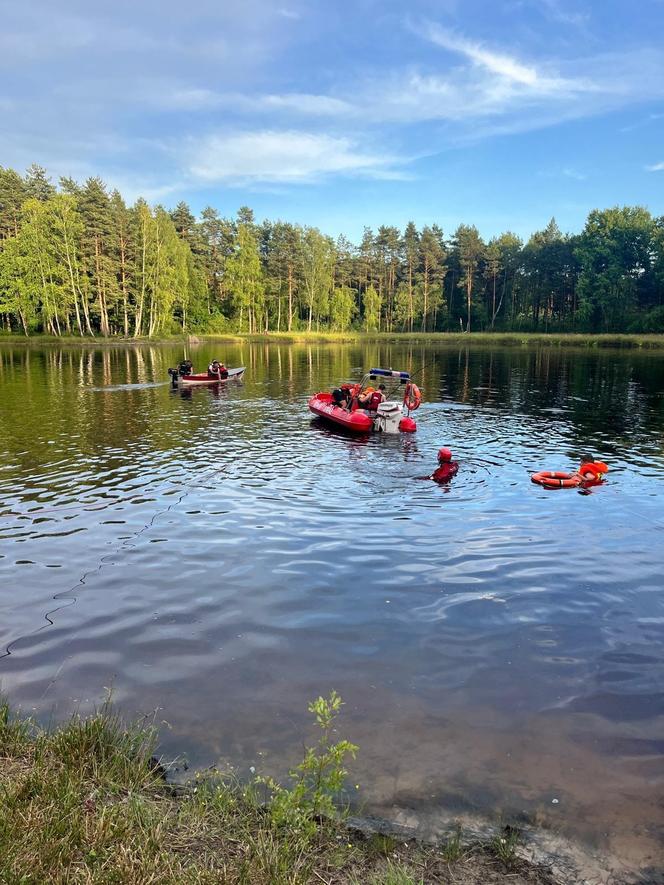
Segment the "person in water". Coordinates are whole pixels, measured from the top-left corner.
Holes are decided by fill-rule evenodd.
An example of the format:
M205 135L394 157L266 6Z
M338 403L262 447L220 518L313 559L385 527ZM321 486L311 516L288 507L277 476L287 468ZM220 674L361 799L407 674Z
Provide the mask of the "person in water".
M452 460L452 453L450 449L444 447L438 450L438 460L439 466L430 477L433 481L440 483L448 482L458 471L459 463Z
M603 462L596 462L589 458L584 460L576 472L581 479L584 485L593 484L600 484L603 480L603 476L608 470L607 465Z
M215 377L221 380L228 377L228 371L225 366L216 359L213 359L208 368L208 377Z

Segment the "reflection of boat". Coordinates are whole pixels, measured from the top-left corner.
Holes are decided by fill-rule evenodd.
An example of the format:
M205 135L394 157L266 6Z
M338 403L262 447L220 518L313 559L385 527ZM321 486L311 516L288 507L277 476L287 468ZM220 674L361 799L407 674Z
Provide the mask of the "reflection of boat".
M226 377L218 378L207 374L209 373L189 374L181 374L175 369L169 369L173 386L208 385L213 385L223 383L228 380L240 380L245 372L245 367L237 367L239 368L228 369Z
M358 384L343 384L332 392L320 392L311 397L308 403L310 411L322 418L356 433L368 433L372 431L380 431L389 433L406 432L414 432L417 428L415 422L410 416L410 411L419 406L420 398L419 390L411 382L409 373L396 371L389 369L371 369ZM373 389L368 382L380 379L391 379L397 386L387 393L392 394L398 389L398 385L405 385L405 394L402 401L386 399L382 401L382 393ZM414 390L417 394L417 404L413 405L413 394ZM403 407L407 409L408 414L403 416Z

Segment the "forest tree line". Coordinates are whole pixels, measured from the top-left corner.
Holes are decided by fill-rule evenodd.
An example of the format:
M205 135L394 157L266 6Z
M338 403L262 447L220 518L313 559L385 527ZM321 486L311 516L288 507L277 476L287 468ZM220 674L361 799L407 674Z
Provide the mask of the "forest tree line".
M153 337L182 332L348 331L385 332L501 331L664 332L664 217L654 217L643 207L621 207L591 211L581 234L562 234L554 219L526 242L508 231L485 242L475 226L462 224L447 237L438 225L366 228L358 246L342 235L335 239L314 228L275 220L257 223L251 210L243 206L234 218L225 218L208 206L197 220L184 201L170 211L140 199L129 207L117 190L110 191L98 177L81 184L63 177L56 188L43 168L33 164L24 175L0 166L0 330L26 334Z

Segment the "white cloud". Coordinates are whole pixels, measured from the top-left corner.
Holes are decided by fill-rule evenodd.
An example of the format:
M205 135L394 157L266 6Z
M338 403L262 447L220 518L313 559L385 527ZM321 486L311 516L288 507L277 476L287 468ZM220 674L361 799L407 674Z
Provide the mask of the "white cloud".
M393 168L397 161L393 156L365 151L348 138L306 132L265 130L264 131L209 135L195 145L189 156L189 174L200 181L212 181L234 183L263 182L308 182L332 173L387 178L399 177L398 171Z
M573 26L581 26L587 23L590 17L589 13L579 12L571 12L567 10L556 0L540 0L544 11L548 18L554 21Z
M303 93L287 93L261 96L256 100L260 108L291 111L314 116L332 116L353 113L355 109L351 103L345 100L329 96Z
M538 73L534 67L525 65L508 55L497 53L484 48L481 44L473 42L447 31L435 24L429 24L425 30L425 34L430 41L440 47L466 56L474 63L510 80L527 85L534 85L538 79Z
M446 30L434 23L430 23L424 27L423 35L435 45L466 57L477 67L513 85L541 94L551 94L584 91L593 91L596 87L589 81L576 78L566 78L539 70L534 65L524 63L512 55L488 49L480 43L469 40L462 36Z
M569 178L579 181L583 181L587 180L587 175L573 168L569 167L562 168L562 176Z
M142 83L138 83L132 97L137 103L173 112L188 111L192 112L207 111L222 108L253 116L259 112L290 113L297 115L329 117L353 114L356 110L350 102L333 96L295 92L278 94L224 93L205 88L174 83L165 80L149 79Z
M176 88L171 91L166 91L155 97L155 103L164 107L169 110L187 110L191 111L204 110L217 107L222 103L222 97L213 91L205 88Z
M664 171L664 161L655 164L646 166L646 170L652 172Z

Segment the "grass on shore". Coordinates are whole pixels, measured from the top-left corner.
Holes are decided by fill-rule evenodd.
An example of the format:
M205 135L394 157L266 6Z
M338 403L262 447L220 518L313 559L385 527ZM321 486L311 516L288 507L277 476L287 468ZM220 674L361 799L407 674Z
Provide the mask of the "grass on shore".
M107 708L85 719L76 717L57 729L43 730L27 719L11 716L7 705L0 705L0 882L10 885L69 885L73 883L131 883L137 885L202 885L224 883L247 885L296 885L321 882L336 885L412 885L419 883L553 883L547 872L518 860L513 836L508 850L504 838L493 845L464 846L459 838L435 848L389 836L366 836L346 828L340 815L322 814L343 770L340 765L351 744L330 744L329 728L341 702L323 724L315 704L330 705L321 698L310 707L324 733L316 746L307 750L293 787L286 790L263 779L245 786L219 775L199 777L185 787L170 786L154 756L156 732L146 724L127 726ZM323 784L322 803L317 806L315 790Z
M113 338L67 336L57 337L49 335L36 334L29 337L0 333L0 343L38 345L46 344L100 346L119 346L200 341L235 343L252 342L291 344L332 343L369 343L374 342L469 346L523 346L542 345L559 347L624 348L656 349L664 348L664 334L571 333L491 332L474 332L470 334L454 332L429 333L345 332L297 332L272 332L260 335L225 333L216 334L196 333L151 339L145 338Z

